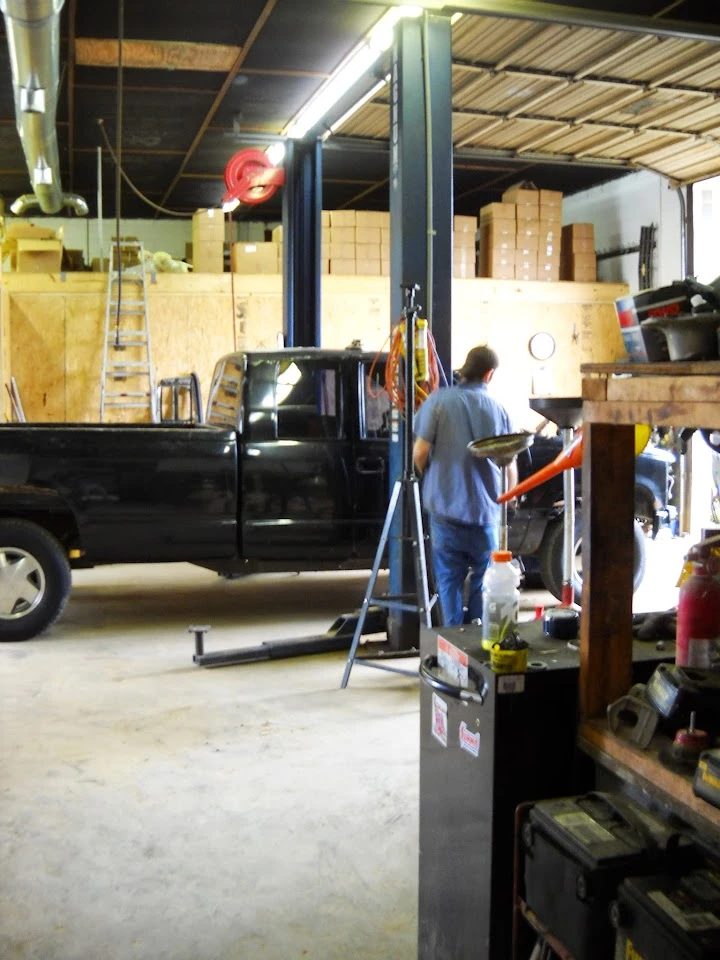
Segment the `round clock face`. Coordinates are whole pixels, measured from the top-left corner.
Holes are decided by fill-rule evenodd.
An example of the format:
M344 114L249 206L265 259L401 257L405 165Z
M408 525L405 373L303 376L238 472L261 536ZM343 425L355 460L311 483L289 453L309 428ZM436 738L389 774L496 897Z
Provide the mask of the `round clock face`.
M534 359L542 361L548 360L555 353L555 341L550 333L540 332L533 335L530 340L528 346L530 354Z

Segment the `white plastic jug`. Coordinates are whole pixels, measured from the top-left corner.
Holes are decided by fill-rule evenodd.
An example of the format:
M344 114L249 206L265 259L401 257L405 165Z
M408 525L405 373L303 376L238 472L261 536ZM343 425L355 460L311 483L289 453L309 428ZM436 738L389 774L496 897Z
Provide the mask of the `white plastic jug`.
M482 647L487 650L492 649L493 644L503 639L518 623L520 570L512 563L511 551L492 551L491 560L483 579Z

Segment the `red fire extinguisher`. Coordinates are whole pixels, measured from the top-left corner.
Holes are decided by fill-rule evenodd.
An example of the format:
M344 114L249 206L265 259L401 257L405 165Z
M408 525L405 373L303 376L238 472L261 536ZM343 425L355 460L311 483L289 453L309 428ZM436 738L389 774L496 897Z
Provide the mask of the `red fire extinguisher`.
M678 606L676 641L676 664L705 668L717 666L720 655L720 581L715 577L717 562L709 546L701 543L692 547L686 557L692 568L691 572L681 585Z

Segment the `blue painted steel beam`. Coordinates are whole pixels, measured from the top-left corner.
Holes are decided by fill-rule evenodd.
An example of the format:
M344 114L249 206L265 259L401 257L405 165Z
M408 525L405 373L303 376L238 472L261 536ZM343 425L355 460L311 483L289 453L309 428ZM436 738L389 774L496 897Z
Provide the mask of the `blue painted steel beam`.
M283 309L286 346L320 346L321 274L322 146L320 140L314 139L288 140L286 144L285 168L286 182L283 191Z

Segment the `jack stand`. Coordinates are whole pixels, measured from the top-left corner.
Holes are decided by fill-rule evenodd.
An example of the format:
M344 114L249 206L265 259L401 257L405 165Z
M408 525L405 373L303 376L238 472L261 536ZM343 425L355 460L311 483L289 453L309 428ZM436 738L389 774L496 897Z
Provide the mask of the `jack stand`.
M418 613L426 627L432 627L432 610L437 600L437 594L430 595L425 547L426 539L423 524L419 480L415 472L412 455L413 437L413 420L415 397L415 333L419 307L414 303L418 285L403 285L405 302L403 313L405 325L405 432L403 450L403 475L394 485L383 527L341 684L342 690L347 687L353 665L356 664L414 677L419 676L418 672L391 666L376 660L420 655L418 650L397 651L384 649L358 658L357 652L367 613L372 605L387 609ZM373 594L392 525L399 506L408 511L410 532L413 554L416 591L415 603L411 603L411 595L374 597Z

